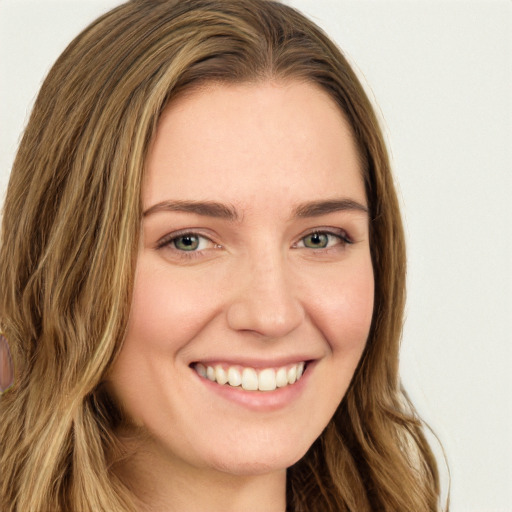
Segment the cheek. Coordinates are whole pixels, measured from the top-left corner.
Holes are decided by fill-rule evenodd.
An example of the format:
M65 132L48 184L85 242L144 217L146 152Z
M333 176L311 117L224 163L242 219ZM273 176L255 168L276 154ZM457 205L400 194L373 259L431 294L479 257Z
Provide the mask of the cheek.
M372 264L368 261L365 265L361 265L347 272L343 271L332 274L330 279L324 280L324 286L315 294L316 300L311 303L311 316L314 322L324 335L332 351L353 352L360 354L365 346L372 320L374 299L374 282Z
M197 332L214 317L216 313L215 304L218 300L215 294L215 290L210 287L205 289L206 282L202 277L187 273L171 272L167 269L162 269L159 264L141 266L136 273L130 318L128 324L128 339L146 340L147 344L162 350L175 350L192 339Z

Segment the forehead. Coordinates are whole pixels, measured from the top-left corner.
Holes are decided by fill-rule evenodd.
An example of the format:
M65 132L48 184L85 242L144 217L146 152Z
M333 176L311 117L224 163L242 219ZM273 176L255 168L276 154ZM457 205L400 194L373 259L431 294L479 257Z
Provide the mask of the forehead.
M361 166L351 129L340 109L328 94L314 84L299 82L267 82L259 84L221 85L214 84L178 98L164 110L148 155L143 193L144 208L168 199L221 200L249 207L257 203L292 201L298 202L330 196L346 196L363 203L365 197Z

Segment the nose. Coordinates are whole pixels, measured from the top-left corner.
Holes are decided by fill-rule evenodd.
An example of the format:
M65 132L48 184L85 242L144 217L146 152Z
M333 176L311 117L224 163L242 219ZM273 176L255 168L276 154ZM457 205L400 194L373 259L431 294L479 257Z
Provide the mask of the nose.
M248 265L244 265L233 277L233 295L227 311L227 321L230 328L237 331L253 332L270 339L281 338L292 332L300 326L305 317L305 312L302 304L298 297L287 266L285 257L278 255L270 255L266 254L259 256L255 255Z

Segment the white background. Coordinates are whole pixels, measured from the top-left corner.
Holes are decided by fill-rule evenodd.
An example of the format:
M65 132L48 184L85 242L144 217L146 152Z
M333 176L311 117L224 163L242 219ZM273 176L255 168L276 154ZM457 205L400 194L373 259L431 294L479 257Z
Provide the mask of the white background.
M446 452L452 476L451 495L452 512L512 512L512 102L512 2L508 0L429 0L292 0L287 2L308 14L334 38L356 66L380 112L392 156L404 210L409 252L408 304L401 363L403 380L418 408L440 438ZM65 46L84 26L109 8L121 3L117 0L0 0L0 193L3 197L16 145L43 77Z

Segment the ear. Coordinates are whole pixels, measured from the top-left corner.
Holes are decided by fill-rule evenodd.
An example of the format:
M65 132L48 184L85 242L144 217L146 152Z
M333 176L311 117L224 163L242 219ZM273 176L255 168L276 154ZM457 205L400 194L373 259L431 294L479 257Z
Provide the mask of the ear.
M14 379L14 370L10 351L8 343L5 337L0 333L0 393L2 393L12 386Z

